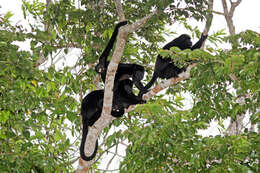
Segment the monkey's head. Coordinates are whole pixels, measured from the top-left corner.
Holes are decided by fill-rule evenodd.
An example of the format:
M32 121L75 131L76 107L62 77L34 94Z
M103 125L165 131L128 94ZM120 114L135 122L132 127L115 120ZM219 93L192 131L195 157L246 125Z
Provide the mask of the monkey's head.
M175 39L176 43L176 46L180 48L181 50L188 49L192 47L191 37L190 36L186 34L182 34L182 35Z
M178 37L174 39L169 43L167 44L165 48L167 49L171 49L170 48L175 46L176 47L180 48L182 50L186 49L190 49L192 46L191 38L190 36L186 34L183 34Z

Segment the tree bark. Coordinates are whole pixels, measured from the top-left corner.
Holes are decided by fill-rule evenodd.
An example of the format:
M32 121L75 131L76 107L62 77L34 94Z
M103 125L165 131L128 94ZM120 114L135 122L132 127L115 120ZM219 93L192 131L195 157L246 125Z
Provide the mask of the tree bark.
M137 30L143 26L149 18L151 18L155 13L156 15L156 9L155 11L135 23L131 25L127 25L120 28L119 31L116 44L115 49L113 53L112 58L110 62L107 70L107 74L106 78L105 87L104 99L103 108L101 116L95 123L92 127L89 127L89 129L85 145L85 153L87 156L93 153L97 139L102 130L106 127L111 123L111 121L115 119L114 117L110 115L112 107L113 94L112 89L113 91L114 80L115 74L117 70L118 65L121 59L125 45L128 33L133 32ZM79 161L78 168L76 172L81 173L88 172L89 169L94 162L94 160L88 161L84 161L84 160L80 158ZM125 16L123 10L120 0L115 0L117 12L120 19L118 20L122 21L125 20Z

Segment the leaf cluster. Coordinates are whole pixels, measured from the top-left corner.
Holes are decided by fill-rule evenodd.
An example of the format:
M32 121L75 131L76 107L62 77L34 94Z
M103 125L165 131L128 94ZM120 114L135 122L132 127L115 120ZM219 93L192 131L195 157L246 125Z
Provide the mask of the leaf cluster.
M0 75L0 134L0 170L4 172L40 172L65 171L72 170L71 155L74 150L67 131L71 131L71 135L75 136L75 132L79 129L78 109L78 104L73 95L78 92L75 80L68 70L58 71L53 67L51 67L45 71L35 68L34 64L38 58L31 52L19 50L19 46L15 45L15 41L22 41L27 38L27 34L22 31L20 26L12 26L9 21L8 14L0 18L0 66L1 70ZM70 121L69 125L66 121Z
M197 60L197 66L191 70L192 78L173 87L166 92L172 95L164 102L156 100L151 102L138 108L140 112L138 118L144 118L139 123L135 121L130 122L134 125L129 127L130 133L125 132L125 136L130 143L125 158L120 166L121 172L219 172L246 172L251 171L255 172L259 171L258 161L259 157L258 151L259 147L259 133L251 132L244 126L242 135L232 136L212 135L205 137L199 135L198 131L202 129L206 129L213 120L219 120L220 130L224 128L222 121L229 117L233 120L239 115L250 112L250 122L253 124L259 124L260 119L259 108L259 95L260 85L259 70L260 58L257 41L259 37L256 32L246 31L235 36L241 41L239 48L224 51L222 50L216 50L212 53L212 49L208 48L207 52L202 50L191 51L187 50L181 51L176 47L168 51L160 51L161 56L173 58L174 62L182 65L191 61ZM188 92L191 95L193 102L189 110L180 111L185 103L182 99L178 99L178 93ZM238 102L237 98L245 95L251 95L245 99L243 104ZM251 48L243 48L243 44L248 44L250 39Z

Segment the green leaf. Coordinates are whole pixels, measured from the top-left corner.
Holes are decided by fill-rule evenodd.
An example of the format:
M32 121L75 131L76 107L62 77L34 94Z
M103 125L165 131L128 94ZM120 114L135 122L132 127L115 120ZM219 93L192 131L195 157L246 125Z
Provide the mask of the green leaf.
M9 111L3 111L5 110L1 111L0 112L0 120L2 123L6 123L6 122L9 118L11 115Z

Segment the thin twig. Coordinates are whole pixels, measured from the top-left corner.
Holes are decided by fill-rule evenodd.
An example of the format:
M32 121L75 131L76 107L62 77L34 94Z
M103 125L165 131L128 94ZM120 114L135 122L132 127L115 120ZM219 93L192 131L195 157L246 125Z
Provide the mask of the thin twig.
M117 154L118 148L118 143L116 146L115 152L112 157L107 164L106 170L107 169L108 169L113 160Z

